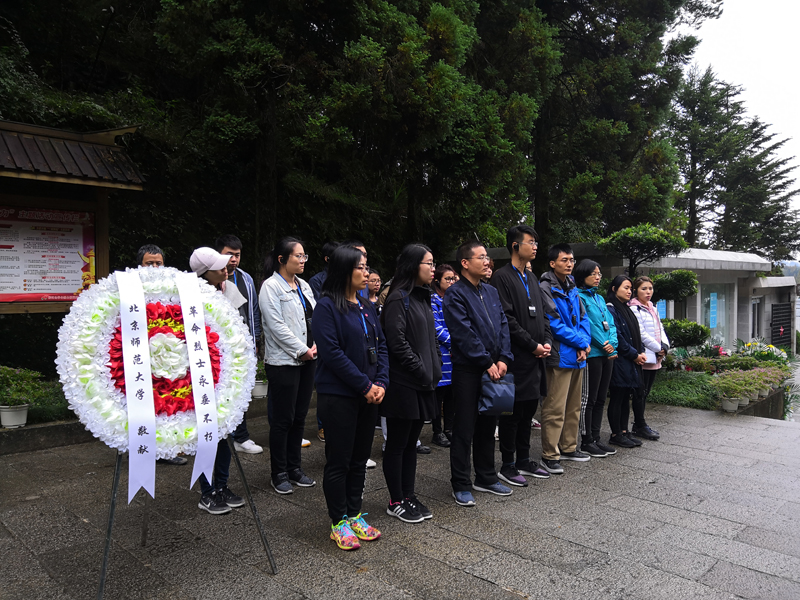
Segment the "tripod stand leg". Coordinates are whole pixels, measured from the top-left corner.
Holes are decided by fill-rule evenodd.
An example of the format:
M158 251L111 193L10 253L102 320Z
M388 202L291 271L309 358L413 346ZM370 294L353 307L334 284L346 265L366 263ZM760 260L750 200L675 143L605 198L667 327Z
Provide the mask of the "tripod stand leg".
M141 534L140 544L143 548L146 546L148 534L150 512L153 499L148 495L150 494L145 494L144 499L144 505L143 510Z
M261 539L269 560L273 574L277 574L277 567L267 541L262 523L255 505L239 458L234 446L232 437L230 435L227 440L231 453L235 461L240 474L246 498L250 507L256 523Z
M117 452L117 456L116 461L109 512L107 529L104 552L101 570L100 580L97 598L101 600L103 599L106 578L111 546L113 525L121 470L122 460L122 453Z

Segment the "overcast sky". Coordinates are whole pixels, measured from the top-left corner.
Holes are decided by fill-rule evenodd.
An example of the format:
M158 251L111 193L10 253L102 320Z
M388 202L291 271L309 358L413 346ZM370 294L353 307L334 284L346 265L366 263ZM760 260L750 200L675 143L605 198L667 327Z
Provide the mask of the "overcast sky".
M800 3L796 0L724 0L723 13L719 19L705 22L694 34L702 40L695 53L695 62L703 70L710 65L719 79L745 88L741 96L750 115L758 115L762 121L771 125L770 131L777 134L777 139L792 138L782 149L780 157L795 157L791 164L800 166L800 131L798 113L800 109L800 79L795 64L799 39ZM793 174L798 181L795 185L800 187L800 169ZM794 208L800 208L800 199L795 199Z

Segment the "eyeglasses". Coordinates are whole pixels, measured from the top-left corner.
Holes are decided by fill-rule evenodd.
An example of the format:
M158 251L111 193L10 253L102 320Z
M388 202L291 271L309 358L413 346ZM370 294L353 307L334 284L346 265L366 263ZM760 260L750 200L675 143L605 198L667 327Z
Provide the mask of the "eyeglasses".
M306 262L308 260L309 256L310 255L304 254L295 254L291 256L293 256L298 259L298 261L302 262Z
M354 268L354 269L363 271L364 272L368 272L369 270L369 266L367 265L359 265L355 267Z
M432 261L428 262L422 262L419 264L429 266L429 268L434 269L436 268L436 263Z
M559 262L566 264L574 264L576 263L576 259L572 258L563 258L558 261Z
M488 262L492 259L487 255L483 255L479 256L475 256L470 258L470 260L476 259L481 261L484 262Z
M519 242L522 244L527 244L529 245L533 248L537 248L539 243L534 240L530 240L530 241Z
M453 283L458 281L459 280L458 276L453 276L451 277L445 277L444 280L445 281L449 283Z

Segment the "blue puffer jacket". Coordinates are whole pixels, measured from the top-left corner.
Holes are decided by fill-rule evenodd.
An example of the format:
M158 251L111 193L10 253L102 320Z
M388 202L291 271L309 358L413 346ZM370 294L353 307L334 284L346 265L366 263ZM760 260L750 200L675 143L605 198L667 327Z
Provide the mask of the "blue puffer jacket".
M577 362L577 351L588 348L591 343L590 324L581 303L573 278L568 276L563 286L554 273L550 271L543 274L540 280L540 286L545 296L545 310L550 321L551 332L554 340L553 347L547 361L547 367L568 368L582 368L586 366L586 361Z
M616 356L618 347L617 332L614 320L609 311L604 298L599 295L596 288L578 288L580 298L590 324L591 348L588 358ZM613 354L607 354L603 347L607 341L615 348ZM607 331L602 323L607 323L609 328Z
M442 377L437 387L441 387L451 385L452 381L451 377L452 371L450 348L451 345L449 332L444 320L443 308L442 304L443 298L434 291L431 295L431 305L434 318L435 328L442 359Z

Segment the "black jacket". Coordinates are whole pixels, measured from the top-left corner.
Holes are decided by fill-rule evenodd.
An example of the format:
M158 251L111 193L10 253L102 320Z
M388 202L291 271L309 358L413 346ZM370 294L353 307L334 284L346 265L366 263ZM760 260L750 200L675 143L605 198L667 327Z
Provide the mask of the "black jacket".
M451 337L451 358L454 369L460 367L479 372L487 370L500 359L510 365L514 358L510 345L510 338L507 320L502 308L497 290L490 285L480 283L476 288L464 277L448 288L443 300L443 310L445 322Z
M436 337L435 325L430 301L431 291L423 287L415 287L409 295L402 291L392 291L388 296L381 315L389 356L389 376L391 384L396 382L416 390L435 390L442 375L441 366L442 362Z
M638 350L634 345L634 340L627 323L621 316L614 305L608 304L609 311L613 317L617 331L618 349L618 357L614 363L610 386L622 388L639 388L642 384L642 368L634 362L638 355L644 352L643 344Z
M494 272L490 283L497 289L508 323L511 345L514 361L508 366L515 379L515 401L527 401L534 400L547 395L546 360L536 357L532 354L538 345L553 344L548 317L545 313L544 300L538 279L530 272L520 273L509 263ZM524 275L530 294L530 299L535 309L535 316L530 316L528 295L523 280Z

